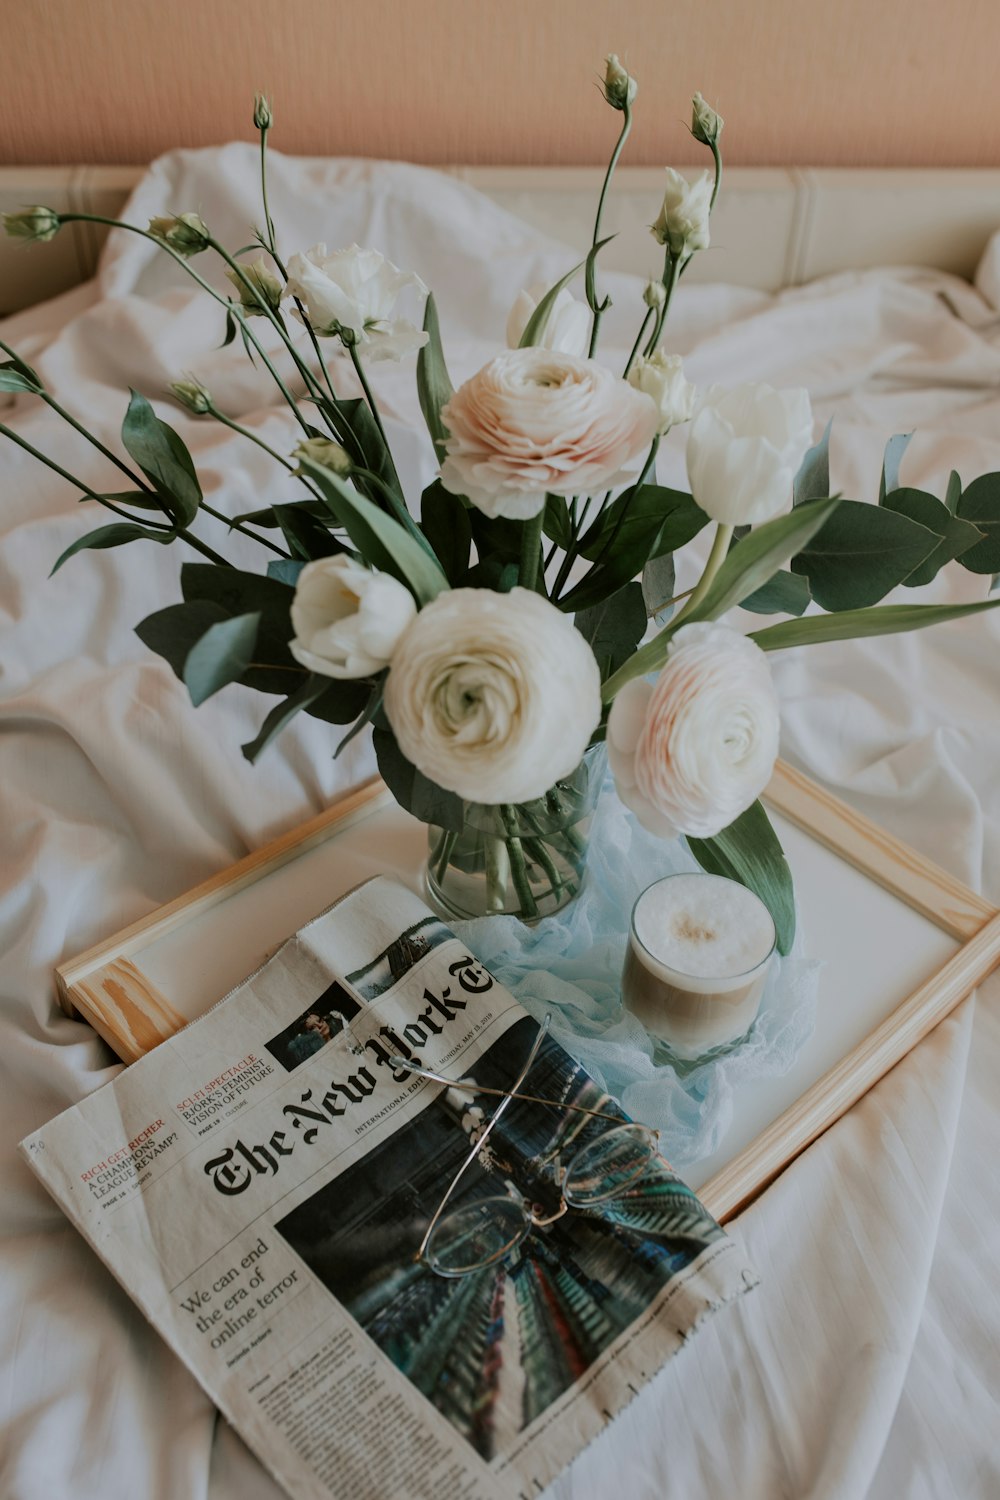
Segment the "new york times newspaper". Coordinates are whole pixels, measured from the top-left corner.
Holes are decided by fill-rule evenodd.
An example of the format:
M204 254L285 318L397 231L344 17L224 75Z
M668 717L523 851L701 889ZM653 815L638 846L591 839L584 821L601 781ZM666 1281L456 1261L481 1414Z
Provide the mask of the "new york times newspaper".
M511 1088L538 1036L538 1026L453 934L408 889L378 876L316 919L213 1010L24 1142L21 1150L55 1198L273 1475L296 1498L471 1500L534 1496L596 1435L707 1314L754 1283L740 1252L659 1156L619 1194L533 1229L505 1257L461 1275L441 1275L415 1254L438 1206L499 1100L491 1091ZM450 1209L497 1197L514 1223L523 1202L559 1214L561 1169L616 1122L567 1108L571 1104L625 1118L583 1069L547 1036L520 1089L550 1103L511 1100L448 1205ZM397 1065L402 1057L469 1086L460 1089L419 1077Z

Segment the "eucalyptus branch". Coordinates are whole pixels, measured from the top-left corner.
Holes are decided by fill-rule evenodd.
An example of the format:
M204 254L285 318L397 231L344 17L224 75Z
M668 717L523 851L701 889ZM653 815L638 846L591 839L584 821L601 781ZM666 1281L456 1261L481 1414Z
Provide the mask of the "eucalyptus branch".
M589 348L589 357L594 355L598 341L600 321L609 303L607 297L603 305L598 303L596 285L596 247L600 239L600 232L607 194L614 172L631 128L632 119L630 106L627 100L622 103L623 124L609 162L602 185L597 207L592 240L591 253L587 261L585 282L587 302L593 314L593 318Z

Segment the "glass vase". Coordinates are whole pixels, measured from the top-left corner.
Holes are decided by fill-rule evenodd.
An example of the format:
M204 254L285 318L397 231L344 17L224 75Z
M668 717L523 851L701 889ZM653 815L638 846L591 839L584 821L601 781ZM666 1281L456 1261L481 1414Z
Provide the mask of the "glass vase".
M604 776L606 757L604 745L592 747L572 775L556 783L544 796L523 804L490 804L464 803L463 827L459 830L428 825L429 851L425 880L432 906L450 919L469 919L487 915L514 915L530 923L564 908L579 892L584 874L590 826Z

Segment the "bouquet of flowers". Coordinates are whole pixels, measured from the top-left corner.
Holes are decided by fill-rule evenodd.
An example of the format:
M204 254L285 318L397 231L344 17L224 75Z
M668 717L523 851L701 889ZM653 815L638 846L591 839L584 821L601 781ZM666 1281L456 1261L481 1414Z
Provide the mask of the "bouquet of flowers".
M830 494L827 430L816 444L808 393L753 385L695 391L662 341L672 295L694 256L706 247L722 173L720 116L695 94L691 130L712 166L693 181L670 169L651 232L663 258L637 309L638 334L621 370L597 359L602 319L609 305L599 271L606 194L632 124L638 85L614 55L607 59L602 96L621 120L585 256L553 286L522 292L509 314L505 348L455 390L449 376L433 297L416 274L398 269L373 248L317 246L282 259L267 200L268 101L256 100L264 219L252 245L230 252L193 211L153 219L146 229L98 218L151 239L223 307L226 344L238 339L268 369L298 431L295 447L273 454L282 481L298 488L233 519L208 506L185 442L134 390L121 429L127 460L86 431L12 348L0 368L0 389L42 399L127 476L126 489L99 489L58 470L117 519L80 538L60 556L142 540L190 546L200 557L181 566L182 601L147 617L136 630L186 684L195 706L234 681L278 699L244 753L252 761L300 711L346 729L340 746L370 724L381 773L399 802L430 826L429 891L450 916L513 911L530 920L558 908L579 889L604 741L619 795L645 827L666 838L685 836L702 867L740 879L765 899L786 952L795 929L790 874L760 801L778 752L779 714L767 653L810 643L907 630L993 606L878 605L895 586L925 584L952 558L976 574L1000 572L1000 473L963 485L953 473L944 499L898 484L904 437L889 442L877 506ZM411 510L365 370L372 361L414 356L419 400L440 472ZM226 521L271 554L265 572L237 569L198 534L203 515ZM690 493L656 483L656 452L666 432L684 423ZM6 217L7 233L42 242L82 215L34 207ZM709 525L715 534L698 584L676 594L674 555ZM264 442L220 411L202 383L178 379L171 393L187 410ZM254 328L270 323L296 372L285 380ZM221 294L196 269L199 256L221 256L233 293ZM735 607L782 618L746 634L724 618ZM406 299L424 304L419 324L399 313ZM338 393L349 362L358 396ZM3 434L51 464L10 427Z

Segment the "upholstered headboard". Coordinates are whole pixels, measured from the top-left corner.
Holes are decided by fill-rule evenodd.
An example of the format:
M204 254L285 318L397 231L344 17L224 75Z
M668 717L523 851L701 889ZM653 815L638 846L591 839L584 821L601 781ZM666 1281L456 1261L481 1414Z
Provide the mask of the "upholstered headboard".
M886 264L918 264L970 277L991 233L1000 226L1000 169L840 169L730 168L713 222L713 248L692 263L692 279L720 281L772 290L840 270ZM454 167L446 169L547 233L575 245L588 244L600 167ZM74 224L48 244L29 247L0 239L0 313L8 313L61 292L92 276L105 232L93 224ZM42 202L58 210L117 215L141 173L141 167L0 167L0 212ZM644 227L656 216L663 178L657 168L637 167L618 171L605 220L606 230L622 229L605 253L606 265L647 275L655 259Z

